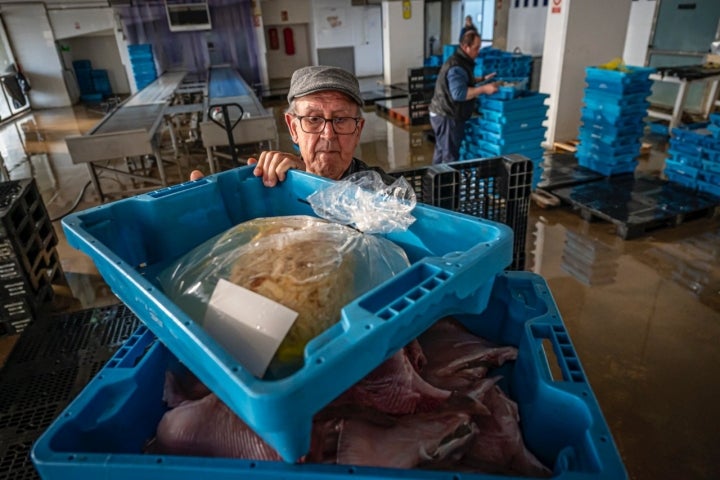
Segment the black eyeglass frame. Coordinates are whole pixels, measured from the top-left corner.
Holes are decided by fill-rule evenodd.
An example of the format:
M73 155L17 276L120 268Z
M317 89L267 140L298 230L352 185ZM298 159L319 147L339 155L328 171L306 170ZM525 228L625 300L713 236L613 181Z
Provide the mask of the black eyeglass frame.
M302 115L292 114L294 118L298 119L303 132L310 134L318 134L323 132L327 123L330 122L334 133L338 135L351 135L357 132L359 123L364 117L341 117L327 118L315 115ZM322 119L323 121L322 127L317 131L310 131L306 130L303 124L303 119L308 118ZM338 132L334 122L338 120L354 120L355 122L354 128L352 132Z

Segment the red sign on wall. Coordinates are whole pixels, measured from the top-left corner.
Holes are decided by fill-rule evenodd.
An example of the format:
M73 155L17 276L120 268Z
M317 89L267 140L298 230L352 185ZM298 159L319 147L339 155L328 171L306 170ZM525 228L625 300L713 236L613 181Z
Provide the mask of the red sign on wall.
M557 13L561 13L561 4L562 0L552 0L552 2L551 13L555 14Z

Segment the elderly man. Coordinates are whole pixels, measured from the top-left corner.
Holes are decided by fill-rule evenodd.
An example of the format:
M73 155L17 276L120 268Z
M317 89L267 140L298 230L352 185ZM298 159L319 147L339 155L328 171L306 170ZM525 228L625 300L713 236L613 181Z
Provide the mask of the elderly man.
M476 98L482 94L494 94L498 89L497 85L493 83L476 86L476 84L494 78L494 73L481 77L474 77L475 60L479 53L481 40L476 31L470 30L464 34L456 51L445 63L439 71L434 92L429 109L430 113L430 120L435 136L435 148L433 158L433 164L454 162L459 160L460 145L464 136L465 123L472 116L476 103Z
M273 186L284 180L289 169L298 169L332 179L339 180L353 173L371 168L352 156L359 142L364 123L362 115L362 100L357 78L343 69L329 66L310 66L298 69L293 73L287 98L290 103L284 117L292 139L299 147L300 155L278 151L264 151L256 158L247 159L249 164L256 164L254 175L263 177L263 183L267 186ZM201 178L202 172L194 171L191 175L191 179Z

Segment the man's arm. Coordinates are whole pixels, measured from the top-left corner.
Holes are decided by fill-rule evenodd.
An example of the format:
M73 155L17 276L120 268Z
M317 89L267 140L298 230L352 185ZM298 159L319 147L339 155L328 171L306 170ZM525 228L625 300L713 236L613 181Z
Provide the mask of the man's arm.
M498 86L494 83L489 83L475 87L468 87L469 79L464 69L456 66L449 69L447 78L450 92L454 101L465 101L474 99L483 94L492 94L498 91Z

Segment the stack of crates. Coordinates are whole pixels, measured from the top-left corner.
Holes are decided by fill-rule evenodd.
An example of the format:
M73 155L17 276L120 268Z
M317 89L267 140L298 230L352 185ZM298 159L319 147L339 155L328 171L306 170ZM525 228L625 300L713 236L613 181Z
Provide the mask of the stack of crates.
M393 176L405 178L415 191L417 201L450 210L506 224L512 229L514 237L513 248L513 261L508 270L523 270L525 265L525 242L527 229L530 195L532 163L525 158L511 156L476 159L392 172Z
M427 66L418 68L408 68L408 112L410 125L422 125L429 124L429 106L433 95L438 73L440 67Z
M474 75L478 77L492 73L496 74L494 80L516 83L523 83L527 86L530 77L532 73L532 65L533 61L532 56L519 53L508 52L490 47L486 47L481 49L475 61L475 66ZM454 53L459 46L458 44L444 44L442 60L444 62Z
M103 99L112 95L112 90L109 79L108 75L107 70L103 69L92 69L91 72L91 76L95 93L101 95Z
M103 69L93 69L90 60L75 60L73 65L80 92L80 98L85 102L100 102L104 99L112 95L112 91L107 71Z
M466 124L465 137L461 146L461 159L496 156L510 154L521 154L533 163L533 175L532 188L534 189L541 178L544 150L542 146L546 133L546 128L543 124L546 119L548 107L545 102L549 95L510 87L501 87L497 94L479 97L478 103L480 116L470 119Z
M64 283L64 279L58 254L56 250L57 238L34 179L0 182L0 335L21 333L35 317L40 309L53 298L52 284Z
M694 190L720 197L720 115L712 114L710 118L712 123L705 128L692 129L678 128L673 129L668 152L669 156L665 161L664 175L671 181L682 185Z
M586 88L583 100L585 105L582 110L577 156L579 165L608 176L617 174L634 172L636 166L636 158L640 155L641 139L644 129L644 122L649 104L647 99L651 94L652 82L649 78L654 68L626 66L616 70L594 67L586 67Z
M311 448L313 418L325 406L445 315L453 315L475 334L495 344L517 346L517 359L504 364L498 385L516 403L526 446L553 471L554 479L621 480L628 477L599 406L545 280L529 272L502 272L510 260L511 233L506 226L419 204L413 211L416 221L405 231L388 233L387 238L405 250L411 265L404 271L343 307L343 320L321 334L305 349L305 366L282 381L258 379L158 289L157 275L173 259L231 226L253 218L281 215L311 214L306 195L332 183L299 171L289 171L287 180L274 189L266 189L249 167L220 172L190 190L182 185L67 216L63 222L68 241L90 255L114 292L145 322L76 399L34 443L31 457L42 478L185 478L189 472L203 472L217 480L275 478L295 479L360 477L366 479L404 478L490 480L498 475L456 471L451 464L438 471L295 462ZM283 458L284 462L149 453L145 448L169 406L163 400L163 383L168 370L177 371L183 364ZM426 182L441 195L458 185L453 201L482 191L465 191L462 185L483 187L473 179L485 173L479 168L464 175L437 169L434 179L447 176L454 183ZM188 210L189 206L201 206L193 230L171 213ZM490 198L485 207L499 207L502 198ZM267 197L265 202L252 202L261 193ZM553 376L547 374L550 358L553 362Z
M157 79L157 74L152 49L152 45L147 44L128 45L128 50L134 78L137 90L142 89Z
M476 60L475 77L496 73L494 80L517 83L524 82L526 86L532 70L532 56L518 53L508 52L490 47L481 49Z

